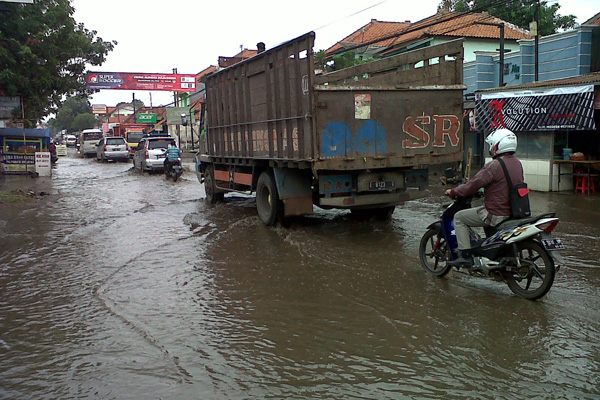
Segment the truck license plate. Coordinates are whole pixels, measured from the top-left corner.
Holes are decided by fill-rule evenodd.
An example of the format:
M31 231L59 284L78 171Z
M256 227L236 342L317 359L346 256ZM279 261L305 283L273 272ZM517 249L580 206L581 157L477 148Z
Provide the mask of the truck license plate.
M395 181L370 181L369 186L370 190L385 190L394 189L395 187Z
M555 239L543 239L542 242L544 246L547 250L554 250L565 249L565 247L561 240L559 239L553 238Z

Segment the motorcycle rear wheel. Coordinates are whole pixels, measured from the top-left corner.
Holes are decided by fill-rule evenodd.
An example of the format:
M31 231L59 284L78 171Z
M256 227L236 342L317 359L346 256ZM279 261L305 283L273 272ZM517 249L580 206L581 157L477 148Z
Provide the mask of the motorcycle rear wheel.
M429 272L439 277L445 276L452 268L447 262L449 259L449 250L445 239L440 235L438 235L438 231L434 229L429 229L423 236L420 242L419 249L419 257L424 268Z
M529 241L518 243L518 255L521 266L512 265L512 271L506 273L505 277L510 290L521 297L531 300L536 300L544 296L550 289L553 283L555 276L555 266L551 256L538 242Z

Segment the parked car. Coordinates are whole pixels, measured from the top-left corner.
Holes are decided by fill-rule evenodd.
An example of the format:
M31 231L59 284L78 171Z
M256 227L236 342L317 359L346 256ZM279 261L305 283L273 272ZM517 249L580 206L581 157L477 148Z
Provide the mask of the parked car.
M138 168L144 171L160 171L164 170L164 161L166 157L166 151L169 145L176 145L175 139L169 136L145 137L141 139L134 154L133 161L134 168Z
M96 154L96 146L98 142L102 137L102 131L99 129L86 129L81 132L79 142L79 150L81 155L85 157L89 157Z
M74 135L66 135L65 138L65 142L68 147L72 147L76 146L77 142L77 137Z
M100 161L113 160L120 160L125 161L130 158L130 154L129 147L124 137L105 137L100 139L96 147L96 159Z

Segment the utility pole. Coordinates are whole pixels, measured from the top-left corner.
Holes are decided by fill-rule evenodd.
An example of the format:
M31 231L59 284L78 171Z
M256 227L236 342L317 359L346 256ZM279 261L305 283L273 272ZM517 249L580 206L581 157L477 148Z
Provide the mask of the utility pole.
M505 44L505 26L503 22L499 23L487 22L475 22L478 24L493 26L499 27L500 31L500 46L499 53L500 51L499 60L499 88L504 86L503 74L504 76L504 58L505 48L504 50Z
M535 44L535 74L534 81L538 82L539 78L539 30L540 8L540 1L538 0L536 6L535 18L536 18Z
M178 123L176 126L176 132L178 139L178 146L181 150L180 133L180 126ZM177 107L179 106L177 92L173 92L174 98L174 106ZM177 68L173 68L173 74L177 74Z

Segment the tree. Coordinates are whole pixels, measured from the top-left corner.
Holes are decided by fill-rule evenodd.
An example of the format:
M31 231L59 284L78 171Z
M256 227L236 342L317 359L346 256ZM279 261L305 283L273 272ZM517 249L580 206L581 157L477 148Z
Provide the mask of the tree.
M69 0L37 0L32 4L18 4L8 3L4 6L7 11L0 19L0 95L21 97L25 111L25 118L30 126L41 118L57 110L65 95L86 94L84 74L87 65L101 65L108 54L118 42L107 42L96 36L97 32L86 29L82 23L76 23L72 16L74 12Z
M55 133L64 129L70 132L76 131L81 129L74 126L74 123L77 117L82 114L90 114L93 116L91 107L86 96L72 96L67 98L59 108L56 114L56 118L49 123Z
M529 23L536 20L536 12L538 5L540 10L539 21L539 34L544 36L552 34L562 30L570 29L576 26L576 17L573 15L561 16L558 12L560 6L557 2L549 6L548 1L528 0L512 0L508 1L488 0L442 0L437 9L445 9L453 11L479 12L486 11L493 16L514 24L525 29L529 29Z
M81 130L94 128L97 121L95 117L92 113L86 113L84 114L80 114L75 117L71 126L74 131L81 131Z
M326 73L329 69L329 62L327 59L326 50L321 50L317 52L316 52L314 56L315 69L316 68L321 70Z

